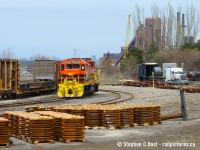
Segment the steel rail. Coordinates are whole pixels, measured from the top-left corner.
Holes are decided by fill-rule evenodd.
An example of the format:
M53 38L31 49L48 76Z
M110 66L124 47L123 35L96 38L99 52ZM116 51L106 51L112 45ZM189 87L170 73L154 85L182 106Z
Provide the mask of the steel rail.
M115 98L105 101L95 103L98 104L105 104L103 105L110 104L114 104L122 102L128 101L134 98L134 95L130 93L121 91L113 90L98 90L100 91L113 93L119 95L117 96L119 97ZM128 95L130 96L128 98L122 99L122 97L121 93Z
M46 103L61 102L66 100L67 99L59 98L56 96L52 96L54 97L42 99L36 100L23 101L21 102L19 101L11 103L6 103L0 104L0 110L1 108L16 107L29 105L33 105ZM117 95L117 97L107 100L95 103L92 104L105 104L103 105L110 104L114 104L127 101L132 99L134 97L131 93L119 91L111 90L98 90L100 91L112 93L116 95ZM129 97L124 99L122 97L122 93L128 95L129 95ZM68 98L67 100L69 100Z

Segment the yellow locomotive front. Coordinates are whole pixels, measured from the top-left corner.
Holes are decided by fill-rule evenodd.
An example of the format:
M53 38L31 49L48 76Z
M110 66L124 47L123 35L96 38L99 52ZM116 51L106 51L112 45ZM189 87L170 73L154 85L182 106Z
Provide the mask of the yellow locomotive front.
M59 87L57 95L60 97L81 97L84 95L95 92L98 92L99 81L98 76L95 72L94 67L94 61L90 59L72 58L73 59L69 59L63 60L60 64L60 80Z

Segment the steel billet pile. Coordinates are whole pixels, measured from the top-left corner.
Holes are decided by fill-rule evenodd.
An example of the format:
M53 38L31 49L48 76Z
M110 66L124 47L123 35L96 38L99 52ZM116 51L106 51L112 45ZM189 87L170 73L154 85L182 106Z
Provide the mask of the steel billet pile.
M10 144L10 134L9 123L8 119L2 118L0 116L0 145L4 145L9 146Z

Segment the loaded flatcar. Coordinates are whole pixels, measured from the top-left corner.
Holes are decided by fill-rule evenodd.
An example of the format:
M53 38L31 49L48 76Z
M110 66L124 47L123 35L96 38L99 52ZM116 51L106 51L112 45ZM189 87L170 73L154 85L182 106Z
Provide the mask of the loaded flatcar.
M34 80L26 82L21 80L20 79L20 64L18 60L16 59L0 59L0 95L2 99L7 98L14 98L27 96L36 95L44 93L54 92L57 88L57 79L59 75L58 72L59 63L55 61L49 60L42 60L34 61L34 67L33 71L34 75Z
M58 96L61 97L81 97L90 93L97 92L98 92L99 81L98 76L95 72L95 62L89 58L70 58L72 59L67 59L62 61L60 64L60 80L58 92Z

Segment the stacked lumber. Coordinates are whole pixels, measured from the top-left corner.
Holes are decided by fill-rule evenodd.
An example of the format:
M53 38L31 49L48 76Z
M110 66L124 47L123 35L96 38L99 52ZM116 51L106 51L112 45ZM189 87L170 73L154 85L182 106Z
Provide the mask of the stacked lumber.
M49 111L37 111L33 113L52 117L54 121L54 139L63 142L69 143L73 141L80 141L84 142L85 136L84 125L85 121L84 117L80 116L77 116L69 114L57 112Z
M8 119L7 119L0 117L0 145L4 145L9 146L10 144L10 134L9 123Z
M138 125L146 126L154 124L153 123L153 111L152 106L136 106L134 109L134 123Z
M112 106L105 106L101 108L102 112L102 126L108 129L113 129L120 128L121 124L120 123L120 109L116 107Z

